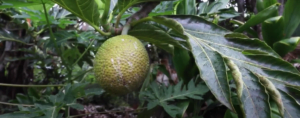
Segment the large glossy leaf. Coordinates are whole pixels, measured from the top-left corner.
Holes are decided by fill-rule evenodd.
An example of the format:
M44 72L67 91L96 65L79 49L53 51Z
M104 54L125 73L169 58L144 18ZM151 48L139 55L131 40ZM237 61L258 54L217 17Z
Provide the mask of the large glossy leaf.
M292 36L300 36L300 24L299 24L294 33Z
M300 41L300 37L292 37L290 38L281 40L281 41L274 43L274 50L279 54L282 56L283 56L292 51L295 50Z
M196 13L196 1L194 0L182 0L178 2L176 6L177 6L176 9L176 14L183 15L195 15Z
M84 21L88 23L90 25L94 26L98 26L99 24L99 20L100 14L98 10L98 6L95 0L74 0L51 0L54 2L58 4L65 9L66 9L80 18Z
M172 5L176 2L174 1L164 1L162 2L153 9L152 12L147 16L151 16L164 15L171 15L174 13L172 12L176 12L172 9L174 9L174 5Z
M146 2L157 1L174 1L172 0L118 0L118 2L115 7L114 10L115 13L119 13L119 12L127 9L133 5L140 3Z
M220 102L230 109L234 109L231 105L230 92L227 80L226 66L230 66L224 60L225 58L232 61L231 65L234 65L236 68L232 74L235 75L237 71L241 74L236 74L241 78L239 81L242 85L242 91L239 99L242 104L241 107L244 113L243 115L248 118L259 117L270 117L271 113L268 94L266 93L265 88L258 80L257 74L267 79L273 78L272 82L277 88L281 87L295 86L300 87L300 73L290 64L281 59L279 55L272 50L267 44L257 39L251 39L235 35L225 35L233 32L227 30L198 17L194 16L166 16L176 20L184 26L186 34L190 37L188 40L197 65L199 69L201 78L205 81L210 90ZM287 91L282 91L281 96L284 106L285 111L299 109L299 105L294 104L295 100L292 95ZM290 113L290 116L296 118L298 114ZM277 81L275 85L274 81ZM284 97L288 95L290 97Z
M208 13L213 13L219 10L219 8L220 10L222 5L223 7L223 3L221 2L215 2L211 3L206 9L205 12Z
M288 0L286 4L285 5L284 12L283 14L285 27L284 29L285 37L289 38L294 32L300 23L300 15L299 13L300 9L299 5L300 7L300 2L297 0Z
M259 12L263 10L264 8L263 0L257 0L256 2L256 6L257 12Z
M12 8L23 7L30 7L34 6L34 7L38 6L42 7L41 4L44 3L51 3L51 1L49 0L33 0L29 1L25 0L3 0L3 2L0 6L0 9L6 8L10 8L14 7Z
M163 44L171 44L175 46L180 48L187 49L187 47L181 44L177 41L165 31L165 30L150 24L146 24L142 23L144 24L139 24L133 27L128 33L128 34L136 37L141 40L147 41L151 43L157 44L157 46L163 46Z
M276 16L278 17L273 17L264 21L262 24L262 33L264 41L270 46L273 47L273 44L278 41L283 40L281 39L285 36L284 35L283 31L284 25L283 17L281 16Z
M250 27L258 24L263 22L265 20L272 17L276 16L278 13L278 7L279 5L277 4L273 4L275 5L270 6L267 8L263 10L250 19L243 25L234 31L239 32L241 32Z
M278 3L277 0L263 0L263 4L264 8L266 8L274 4Z

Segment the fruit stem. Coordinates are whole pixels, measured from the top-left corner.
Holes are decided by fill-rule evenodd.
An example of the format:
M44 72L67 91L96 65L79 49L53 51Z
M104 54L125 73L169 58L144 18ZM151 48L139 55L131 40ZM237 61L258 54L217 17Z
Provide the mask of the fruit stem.
M127 35L130 28L130 24L126 24L123 28L121 35Z

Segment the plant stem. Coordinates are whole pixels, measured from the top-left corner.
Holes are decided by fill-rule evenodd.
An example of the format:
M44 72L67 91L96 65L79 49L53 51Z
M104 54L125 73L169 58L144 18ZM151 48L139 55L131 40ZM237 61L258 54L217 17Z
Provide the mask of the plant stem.
M79 62L79 61L88 50L91 46L95 40L94 38L90 43L88 47L87 46L87 50L86 48L85 50L75 62L76 63L73 63L72 67Z
M122 34L123 35L127 35L130 28L130 24L126 24L123 28L121 35Z
M105 8L103 14L101 18L101 22L102 26L103 24L107 24L109 11L110 9L110 4L111 0L105 0Z
M9 38L1 36L0 35L1 41L10 41L20 43L26 45L35 45L33 44L28 44L20 40L12 39L14 38Z
M45 16L46 18L47 23L50 33L50 38L53 42L55 46L55 49L58 54L59 55L60 55L62 62L62 64L66 66L68 72L68 76L69 78L72 71L67 64L66 64L64 59L61 55L61 51L59 51L57 43L52 30L51 25L48 18L48 13L46 9L45 4L43 1L44 0L41 0L42 2L43 7Z
M30 85L16 84L12 84L0 83L0 86L4 86L15 87L55 87L66 86L64 85L60 85L62 84L58 85Z
M69 112L70 114L70 107L67 106L65 112L65 117L69 118L68 117L70 116Z
M133 5L134 4L129 4L124 8L122 10L118 15L116 21L115 28L118 28L118 26L120 22L122 16L129 7Z
M87 70L86 73L87 73L93 70L93 68L91 68ZM84 78L83 78L78 82L83 83Z
M20 104L12 103L4 102L0 102L0 104L7 105L16 106L20 106L18 105L29 107L33 107L35 105L24 104Z
M138 24L144 22L153 20L152 19L152 17L147 17L143 18L139 20L134 21L129 24L132 26L134 26Z
M45 5L46 4L42 1L44 0L41 0L43 7L44 12L47 24L48 27L50 32L50 38L53 42L55 46L56 51L58 51L58 48L57 43L52 30L48 17L48 15Z
M110 32L106 32L102 31L99 27L95 25L91 25L92 27L102 35L104 36L108 36L112 34Z

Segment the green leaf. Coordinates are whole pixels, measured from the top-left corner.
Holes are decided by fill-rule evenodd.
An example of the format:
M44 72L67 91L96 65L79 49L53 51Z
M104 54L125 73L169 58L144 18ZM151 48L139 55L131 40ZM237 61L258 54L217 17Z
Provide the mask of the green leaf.
M145 2L158 1L156 2L161 1L175 1L173 0L118 0L118 2L115 7L113 11L114 13L115 14L116 14L122 11L126 10L130 7L136 4Z
M77 84L73 84L72 87L69 83L66 87L65 85L65 91L64 89L65 93L64 102L68 104L72 103L78 98L85 96L85 92L84 87L88 84L86 83L75 83Z
M256 31L255 31L250 27L248 28L246 28L245 31L250 35L255 38L258 38L258 35ZM230 19L230 23L231 23L235 24L239 26L243 26L245 24L243 22L236 20L232 19L231 21Z
M262 10L266 7L264 7L264 3L262 3L266 0L257 0L256 2L256 6L257 12L263 11Z
M183 49L187 49L187 47L181 44L168 34L167 33L166 31L153 25L149 24L141 23L131 28L131 29L128 33L128 34L133 36L141 40L147 41L154 44L160 44L156 46L159 46L163 44L171 44L175 46Z
M22 44L27 45L27 43L22 41L22 40L19 39L15 36L14 35L3 30L0 30L0 42L4 41L8 41L15 42Z
M171 78L170 74L165 65L158 65L158 70L160 71L170 79L171 79Z
M262 33L264 41L270 46L273 47L273 44L278 41L283 40L281 39L285 36L284 35L283 31L284 25L283 17L281 16L276 16L278 17L273 17L264 21L262 24Z
M88 23L90 25L94 26L98 26L100 21L100 14L98 10L98 6L95 0L75 0L77 1L71 0L51 0L54 2L58 4L65 9L66 9L80 18L84 21Z
M104 91L102 88L100 88L99 84L90 84L92 85L87 85L85 88L85 94L86 96L91 95L100 95L105 92Z
M278 3L277 0L265 0L263 1L264 3L264 7L266 8L274 4Z
M164 2L160 2L160 4L156 6L154 10L152 10L152 12L147 16L152 16L167 15L172 15L174 10L174 5L173 5L175 1L162 1Z
M84 106L80 104L76 103L70 103L72 104L67 104L67 106L68 106L75 109L80 110L84 110Z
M231 7L232 8L226 9L221 9L217 12L215 13L220 17L219 21L222 21L236 17L240 15L241 14L236 11L235 10L235 9Z
M281 95L283 99L283 103L285 107L285 111L284 118L296 118L300 117L300 114L298 114L300 111L300 109L299 102L296 102L294 98L288 94L282 91L280 91Z
M182 101L181 103L180 101L178 105L177 106L182 109L181 110L180 116L181 118L185 116L184 115L186 112L190 102L188 101Z
M1 118L19 118L17 117L24 118L32 118L42 116L38 113L34 113L26 112L28 113L20 112L12 112L14 113L9 113L0 115Z
M119 12L128 7L126 6L128 5L133 5L134 0L118 0L118 1L114 9L114 12ZM133 4L130 4L131 3Z
M232 112L228 109L227 109L225 113L224 118L238 118L237 114L236 114Z
M176 21L172 19L164 17L158 16L153 16L151 17L147 17L143 19L140 20L140 21L130 24L133 26L134 26L139 23L142 22L150 21L154 21L155 22L163 25L173 30L182 35L183 35L184 31L184 30L181 24L180 24Z
M0 6L0 9L8 8L12 8L25 7L30 7L34 6L35 7L40 6L43 4L41 3L52 4L50 0L42 0L44 1L38 0L33 0L27 1L23 0L25 1L19 0L3 0L3 2Z
M61 110L62 106L55 106L51 104L47 103L37 102L34 104L37 108L41 109L41 110L45 115L45 117L50 118L57 118L58 115L60 110Z
M184 80L189 79L185 77L188 75L185 74L186 70L190 70L188 68L189 63L191 58L188 51L186 50L181 49L177 48L174 49L174 54L173 58L174 66L176 70L177 74L179 77L179 78Z
M164 109L170 116L175 117L177 114L181 114L181 108L178 107L172 104L167 104L177 99L183 100L189 98L200 100L203 98L201 96L207 92L208 92L208 90L206 86L202 85L197 85L197 87L192 79L188 84L187 86L184 86L183 85L183 81L181 81L177 84L175 86L171 86L167 87L163 85L161 86L159 86L156 82L152 82L152 83L147 90L141 92L141 96L149 102L147 106L147 109L151 109L158 105L162 106ZM183 89L180 88L183 86L183 88Z
M176 8L176 14L181 15L195 15L196 13L196 1L194 0L183 0L179 1L179 2Z
M37 90L33 88L28 88L28 95L31 97L35 97L33 98L39 99L40 97L40 96Z
M269 79L276 88L281 87L295 86L300 87L300 74L298 70L294 68L291 64L281 59L279 55L275 52L267 45L259 39L252 39L239 36L235 37L234 35L223 37L227 34L233 33L199 17L193 16L181 16L166 16L176 20L183 25L186 33L189 37L188 41L191 46L191 51L195 59L200 72L200 76L206 83L210 90L220 102L230 109L233 109L231 105L230 92L227 81L227 70L224 64L224 59L225 57L232 61L238 68L242 76L243 88L242 95L240 99L243 115L250 118L257 117L270 117L271 114L268 96L270 96L265 92L265 88L259 82L257 77L252 74L257 74ZM285 108L294 108L299 105L293 103L296 101L292 99L286 99L286 97L282 97L282 101L286 102L284 105ZM287 91L282 91L287 95L294 96ZM252 49L251 53L243 54L246 49L249 53ZM295 114L292 114L292 117L300 117ZM256 53L258 49L259 53ZM293 104L287 104L292 102Z
M234 31L237 32L242 32L246 29L257 24L261 23L265 20L272 17L276 16L278 13L278 7L279 5L277 4L275 4L267 8L260 12L250 19L243 25Z
M17 98L18 103L25 104L32 104L33 102L29 97L19 93L19 94L16 95L16 100Z
M283 19L284 17L284 33L286 38L289 38L294 32L300 23L300 15L299 13L300 9L299 5L300 7L300 2L297 0L288 0L284 6Z
M223 6L223 3L221 2L214 2L210 4L209 5L206 9L205 12L206 13L208 14L217 12L220 8L221 10L221 6Z
M300 37L292 37L290 38L281 40L281 41L274 43L274 49L276 52L282 56L283 56L292 51L296 49L300 41Z
M198 8L198 15L205 13L205 11L208 6L208 2L201 2L198 7L197 10Z
M175 31L181 34L185 33L184 32L184 30L181 24L176 21L172 19L166 18L164 17L154 16L152 17L153 21L166 26L169 28L170 28Z

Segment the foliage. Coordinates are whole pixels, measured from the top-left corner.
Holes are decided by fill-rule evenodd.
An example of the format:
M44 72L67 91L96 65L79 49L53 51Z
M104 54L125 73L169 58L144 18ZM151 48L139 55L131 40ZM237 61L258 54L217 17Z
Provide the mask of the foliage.
M295 11L299 11L299 3L298 3L294 0L288 0L284 7L284 11L282 16L279 15L278 11L278 7L280 4L275 0L272 0L268 1L261 1L257 3L257 8L260 12L253 17L252 17L243 25L234 31L239 32L245 31L245 29L250 27L261 23L262 25L262 30L263 38L269 46L273 48L279 55L284 56L288 53L294 50L299 43L300 39L299 37L291 37L294 32L299 24L300 15Z
M18 105L18 111L5 114L1 117L69 117L69 108L82 110L83 105L75 101L79 98L85 98L91 95L99 95L104 102L105 95L102 89L83 89L93 86L83 82L94 83L94 78L92 74L94 54L103 41L115 35L119 35L124 25L130 25L129 34L143 41L147 48L152 61L150 71L139 93L140 102L132 101L127 101L130 106L134 108L144 117L149 117L155 115L153 111L166 112L169 117L190 117L199 116L204 117L209 112L220 108L224 109L224 117L245 117L249 118L258 117L299 117L300 108L299 103L300 72L288 62L281 58L297 48L300 38L293 35L300 23L298 11L299 2L295 0L288 0L284 7L284 11L281 17L278 12L279 5L276 0L258 0L256 4L257 14L252 15L245 23L232 19L240 15L232 6L227 9L226 5L233 5L227 0L218 0L203 2L199 2L195 0L99 0L47 0L34 0L30 1L16 0L9 1L4 0L1 7L1 13L13 18L6 20L1 17L1 25L9 27L0 31L0 44L4 44L6 48L0 47L0 71L5 70L3 82L7 82L9 77L15 77L6 73L18 72L9 69L13 68L15 62L28 61L29 66L35 69L35 80L20 84L47 84L54 85L45 89L37 88L33 85L29 86L26 93L16 95L15 100L10 102ZM262 39L259 39L258 33L254 31L252 27L259 24L262 28ZM18 26L19 32L26 31L21 36L8 25L3 24L10 23ZM220 25L228 22L234 24L226 29ZM17 50L21 55L8 55L8 53ZM240 27L232 29L236 23ZM13 42L15 46L9 45L9 42ZM45 90L48 94L40 94ZM241 34L246 31L248 35ZM12 9L12 5L17 7ZM31 77L26 77L23 81Z
M174 86L165 87L167 86L160 86L155 82L151 83L151 84L147 90L143 91L140 93L142 98L149 102L147 105L147 109L151 109L158 105L162 106L167 113L171 116L174 117L181 112L181 108L179 106L175 106L185 102L187 101L176 101L176 105L171 104L170 106L169 102L173 102L176 100L183 100L188 98L200 100L204 99L201 96L208 91L208 88L202 85L198 85L197 87L192 79L187 85L188 86L184 86L183 81L179 82Z
M16 103L21 103L18 107L20 111L15 112L2 115L0 115L0 117L20 117L29 118L36 117L55 118L60 118L64 115L60 112L61 109L65 109L65 110L69 109L66 107L69 107L80 110L83 110L84 107L80 104L76 103L76 99L83 97L85 97L91 95L99 95L103 93L102 89L98 88L92 88L84 89L87 84L87 83L82 84L77 83L72 85L68 84L64 87L56 94L55 95L43 96L39 95L38 92L33 89L29 89L28 93L27 95L19 94L18 94L16 99L17 99ZM22 104L32 104L36 107L29 107L32 105L26 105L22 106Z

